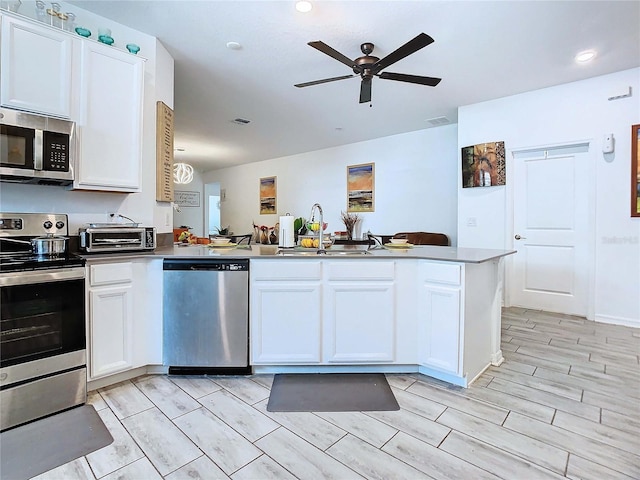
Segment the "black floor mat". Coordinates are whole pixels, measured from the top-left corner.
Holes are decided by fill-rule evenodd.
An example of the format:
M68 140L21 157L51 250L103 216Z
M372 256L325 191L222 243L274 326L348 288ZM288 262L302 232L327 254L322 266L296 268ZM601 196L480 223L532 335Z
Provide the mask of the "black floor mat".
M325 373L321 374L276 374L271 389L267 410L273 412L299 412L380 411L399 410L399 406L388 383L384 374L352 373Z
M30 478L81 457L112 443L113 438L92 405L85 405L0 433L0 478L5 479L18 480Z

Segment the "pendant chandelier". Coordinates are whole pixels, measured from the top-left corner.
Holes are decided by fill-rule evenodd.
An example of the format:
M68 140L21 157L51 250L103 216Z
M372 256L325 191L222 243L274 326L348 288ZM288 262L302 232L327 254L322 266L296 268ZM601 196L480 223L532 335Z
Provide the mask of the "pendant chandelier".
M181 184L186 184L190 183L193 179L194 170L192 166L188 164L184 163L175 163L173 169L173 175L174 183Z

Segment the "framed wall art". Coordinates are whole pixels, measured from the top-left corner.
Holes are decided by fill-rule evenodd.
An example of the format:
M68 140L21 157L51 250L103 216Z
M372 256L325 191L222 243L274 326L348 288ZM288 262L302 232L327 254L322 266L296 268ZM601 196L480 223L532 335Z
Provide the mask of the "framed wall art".
M631 160L631 217L640 217L640 124L637 125L632 125L631 138L632 143L631 148L632 157Z
M375 180L374 163L347 166L347 212L374 212L374 194Z
M462 160L462 187L481 187L505 185L506 181L505 168L505 151L504 142L491 142L461 148Z
M266 177L260 178L260 183L259 187L260 195L260 214L275 214L277 211L277 191L276 176L271 177Z

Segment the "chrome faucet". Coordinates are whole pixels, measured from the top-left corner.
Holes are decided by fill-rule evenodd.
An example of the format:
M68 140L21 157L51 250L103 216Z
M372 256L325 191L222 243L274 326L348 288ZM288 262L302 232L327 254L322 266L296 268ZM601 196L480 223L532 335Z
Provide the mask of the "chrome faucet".
M312 207L310 215L312 225L314 222L314 211L317 209L319 213L319 217L318 240L318 249L317 254L326 254L326 251L324 247L323 236L323 225L324 227L323 218L323 210L319 203L315 203Z

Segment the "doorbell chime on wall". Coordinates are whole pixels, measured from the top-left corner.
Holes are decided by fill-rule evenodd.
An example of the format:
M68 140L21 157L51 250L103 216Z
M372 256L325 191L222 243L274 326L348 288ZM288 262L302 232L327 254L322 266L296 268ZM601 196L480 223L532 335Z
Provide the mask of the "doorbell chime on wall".
M614 141L613 134L611 133L609 134L605 134L603 141L603 153L613 153L614 151Z

